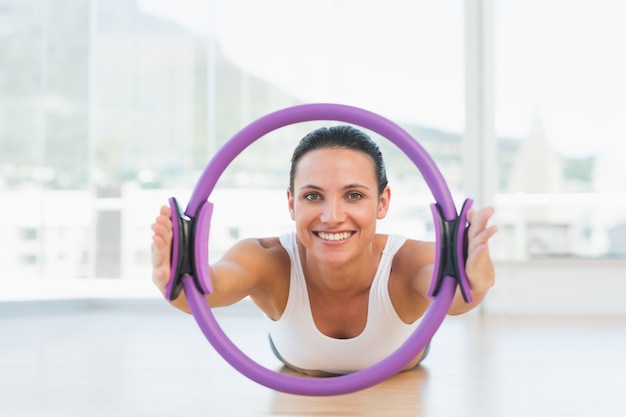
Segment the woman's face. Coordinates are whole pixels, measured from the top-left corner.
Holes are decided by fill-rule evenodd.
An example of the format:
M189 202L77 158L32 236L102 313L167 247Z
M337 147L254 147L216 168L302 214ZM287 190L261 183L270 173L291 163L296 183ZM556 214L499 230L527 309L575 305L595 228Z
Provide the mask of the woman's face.
M288 190L289 209L292 218L296 223L296 230L299 241L312 253L330 263L345 262L353 257L363 254L364 250L372 241L376 231L376 220L384 218L388 209L390 192L388 187L379 196L374 163L368 155L362 152L349 149L326 148L308 152L299 161L295 170L293 194Z

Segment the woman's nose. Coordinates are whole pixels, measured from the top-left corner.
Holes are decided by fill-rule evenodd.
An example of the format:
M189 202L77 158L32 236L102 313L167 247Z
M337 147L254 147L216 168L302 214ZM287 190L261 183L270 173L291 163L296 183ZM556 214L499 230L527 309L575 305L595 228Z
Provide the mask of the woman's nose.
M330 224L334 224L339 223L343 221L345 215L341 201L327 200L324 205L320 220L325 223Z

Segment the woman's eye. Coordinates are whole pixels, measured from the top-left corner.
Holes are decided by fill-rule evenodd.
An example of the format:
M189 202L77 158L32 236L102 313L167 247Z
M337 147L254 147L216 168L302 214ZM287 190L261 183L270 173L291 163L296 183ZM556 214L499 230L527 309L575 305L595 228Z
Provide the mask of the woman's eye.
M316 201L321 199L321 196L317 193L308 193L304 195L304 198L310 201Z
M361 193L357 192L350 192L352 193L347 194L347 199L350 200L357 200L363 197L363 196Z

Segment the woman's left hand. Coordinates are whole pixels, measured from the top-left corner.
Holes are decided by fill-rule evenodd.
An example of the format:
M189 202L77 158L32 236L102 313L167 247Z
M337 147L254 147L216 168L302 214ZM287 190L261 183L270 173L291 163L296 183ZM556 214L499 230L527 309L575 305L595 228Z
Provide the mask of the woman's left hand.
M497 227L492 225L488 227L488 223L494 212L494 207L486 207L479 210L470 210L467 216L467 220L470 225L467 233L468 239L468 254L466 262L466 272L472 293L484 293L495 284L495 272L493 263L490 256L488 243L490 238L497 232Z

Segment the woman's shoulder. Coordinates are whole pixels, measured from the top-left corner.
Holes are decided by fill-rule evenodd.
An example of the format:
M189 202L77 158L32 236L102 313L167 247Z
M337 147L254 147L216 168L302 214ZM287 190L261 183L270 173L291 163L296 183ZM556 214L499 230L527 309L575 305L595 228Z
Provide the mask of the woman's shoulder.
M231 250L247 252L250 251L253 253L276 252L277 251L284 250L280 242L280 238L276 236L272 237L252 238L245 238L236 243L231 249Z
M424 266L433 263L436 249L434 242L411 239L407 238L395 255L394 261L398 266L403 265L410 266L412 270L417 266Z
M226 257L239 260L247 264L263 264L271 267L284 262L288 259L288 255L280 242L279 237L265 237L261 238L246 238L241 240L228 250Z
M426 241L407 238L402 246L401 250L415 250L420 251L429 250L434 248L435 243L431 241Z

